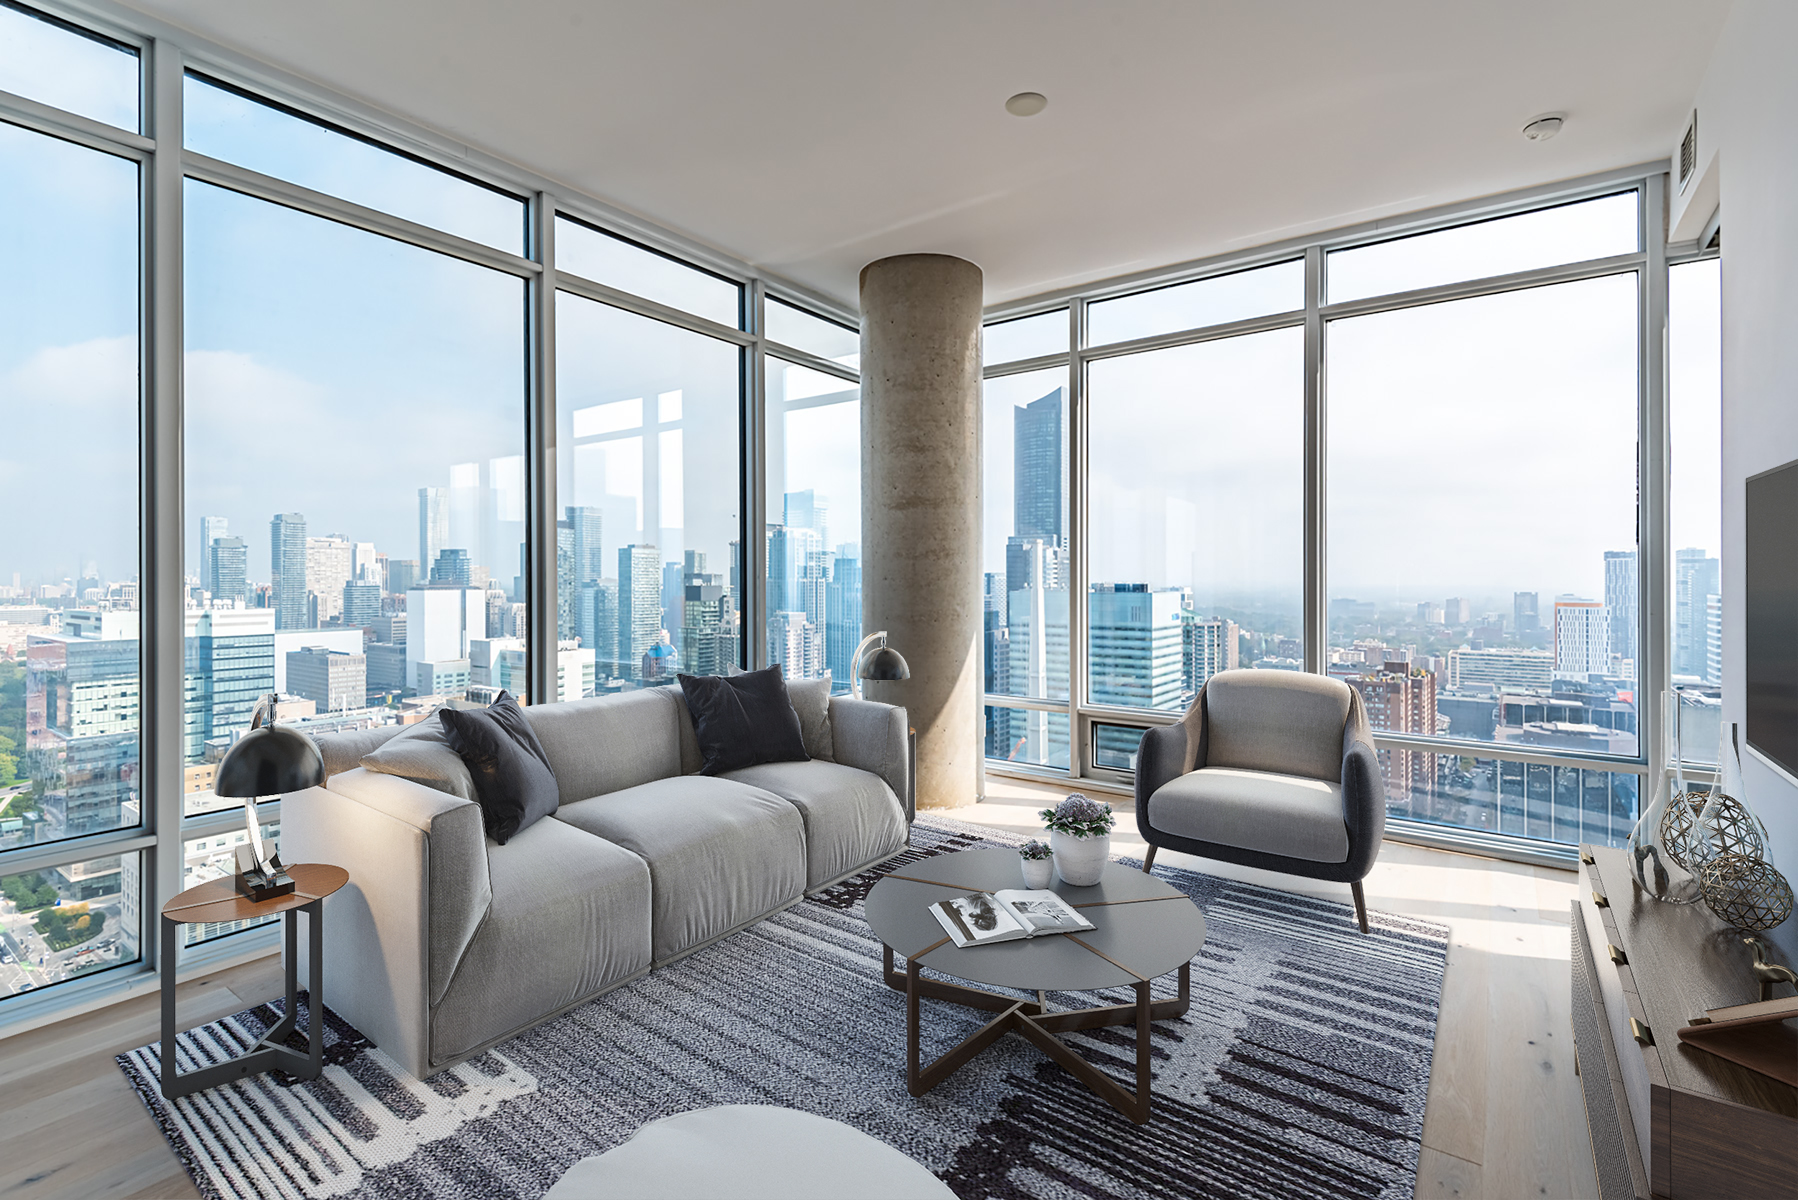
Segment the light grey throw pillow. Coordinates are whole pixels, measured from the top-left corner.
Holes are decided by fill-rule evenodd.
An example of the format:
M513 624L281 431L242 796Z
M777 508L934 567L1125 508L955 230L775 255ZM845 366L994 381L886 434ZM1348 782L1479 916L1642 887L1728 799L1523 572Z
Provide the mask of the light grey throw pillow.
M828 673L819 678L803 680L788 680L786 684L789 700L799 718L802 741L806 752L811 758L835 762L832 730L829 718L829 700L833 681Z
M449 744L439 717L434 713L423 721L407 728L361 759L361 765L371 771L403 777L448 794L472 801L477 799L473 778L462 758Z

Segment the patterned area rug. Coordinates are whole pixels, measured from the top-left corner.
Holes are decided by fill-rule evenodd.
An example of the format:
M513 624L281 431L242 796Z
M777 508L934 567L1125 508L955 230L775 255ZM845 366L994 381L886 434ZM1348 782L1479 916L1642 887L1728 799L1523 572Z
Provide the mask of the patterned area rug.
M907 855L535 1029L429 1081L414 1080L327 1009L326 1071L311 1082L272 1072L164 1103L157 1085L159 1045L145 1046L117 1060L206 1197L538 1197L575 1161L620 1143L646 1122L695 1108L734 1103L784 1104L843 1121L915 1157L965 1198L1382 1197L1412 1197L1447 941L1444 927L1374 912L1363 936L1346 906L1171 868L1155 872L1192 895L1207 914L1208 939L1193 968L1191 1011L1153 1027L1154 1109L1150 1124L1135 1127L1025 1040L1007 1036L925 1097L912 1099L904 1087L904 997L880 982L880 947L862 919L861 902L880 875L901 863L983 844L1014 845L1023 839L944 818L920 817ZM279 1001L185 1032L176 1045L184 1070L243 1051L280 1018ZM1134 1028L1116 1027L1066 1035L1077 1051L1131 1086L1135 1059ZM988 1016L947 1003L924 1002L925 1052L934 1058L979 1027ZM1049 994L1055 1009L1130 1001L1129 988L1106 993ZM1173 977L1156 982L1155 996L1173 993Z

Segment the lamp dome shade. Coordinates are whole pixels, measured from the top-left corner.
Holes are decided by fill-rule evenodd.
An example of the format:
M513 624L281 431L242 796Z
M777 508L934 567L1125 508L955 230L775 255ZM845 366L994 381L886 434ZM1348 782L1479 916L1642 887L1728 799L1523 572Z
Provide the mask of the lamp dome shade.
M214 788L216 795L239 798L274 795L322 785L326 776L321 754L312 739L296 730L277 725L268 725L249 731L233 745L219 765Z
M909 667L904 658L895 650L887 646L880 646L871 651L863 660L860 676L863 680L904 680L910 677Z

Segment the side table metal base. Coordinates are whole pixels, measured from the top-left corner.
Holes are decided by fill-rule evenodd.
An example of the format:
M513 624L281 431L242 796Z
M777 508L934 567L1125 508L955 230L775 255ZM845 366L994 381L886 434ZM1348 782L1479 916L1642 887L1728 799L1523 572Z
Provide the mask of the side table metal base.
M186 1072L179 1071L176 1064L176 931L181 922L163 917L161 942L162 986L161 1088L164 1098L171 1100L253 1074L278 1068L305 1080L319 1077L323 1064L322 964L323 950L322 917L323 897L283 912L285 943L285 1016L247 1052L236 1058ZM281 1044L297 1027L298 921L300 913L308 913L309 983L308 1053L302 1054Z
M1150 1000L1150 981L1134 983L1135 1003L1049 1013L1041 991L1034 1002L969 986L924 978L917 962L909 959L903 977L895 970L893 948L884 946L884 980L889 987L907 994L907 1088L914 1098L928 1092L1008 1032L1018 1032L1133 1122L1143 1124L1149 1120L1151 1099L1150 1022L1181 1017L1190 1008L1190 962L1178 967L1178 997L1159 1001ZM1135 1091L1128 1090L1081 1058L1055 1034L1131 1023L1136 1026L1137 1057ZM1000 1014L929 1065L920 1064L920 1000L925 996Z

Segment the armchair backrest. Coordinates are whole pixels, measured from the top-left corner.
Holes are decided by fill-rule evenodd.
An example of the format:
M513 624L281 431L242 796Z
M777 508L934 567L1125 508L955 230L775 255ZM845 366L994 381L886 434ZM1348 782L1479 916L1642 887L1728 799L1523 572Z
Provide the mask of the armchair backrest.
M1299 672L1239 669L1214 674L1203 687L1199 700L1204 708L1206 742L1204 766L1263 771L1339 782L1342 775L1344 732L1351 705L1351 689L1340 680Z

